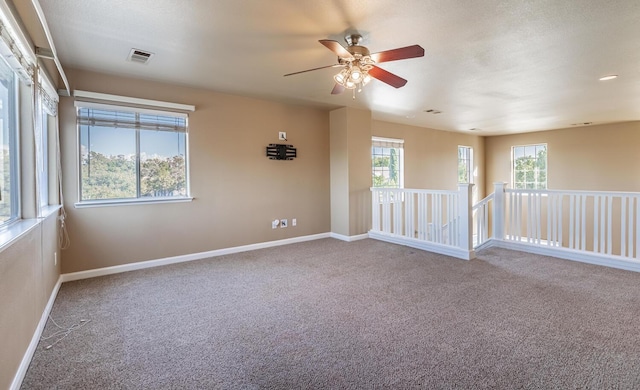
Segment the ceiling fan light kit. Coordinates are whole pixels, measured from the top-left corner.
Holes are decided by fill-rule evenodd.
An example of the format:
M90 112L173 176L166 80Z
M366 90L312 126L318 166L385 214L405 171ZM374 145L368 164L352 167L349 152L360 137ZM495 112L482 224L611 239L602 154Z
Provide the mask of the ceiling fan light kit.
M319 42L332 51L338 56L338 64L331 65L288 74L286 76L332 67L342 67L343 69L333 77L335 84L331 94L341 94L345 89L352 90L354 100L356 89L358 92L374 78L384 82L396 88L400 88L406 84L407 80L374 65L378 63L424 56L424 49L418 45L411 46L370 54L368 48L361 46L362 36L358 34L352 34L345 37L348 46L345 48L335 40L320 40Z

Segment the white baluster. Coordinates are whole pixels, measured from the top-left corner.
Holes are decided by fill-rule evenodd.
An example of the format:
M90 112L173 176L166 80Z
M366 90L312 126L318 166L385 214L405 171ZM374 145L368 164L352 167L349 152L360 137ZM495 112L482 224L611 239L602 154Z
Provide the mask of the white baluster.
M611 230L612 224L612 206L613 200L611 196L607 196L608 207L607 226L607 252L610 256L612 253L612 228Z
M581 248L583 251L586 250L586 205L586 201L587 195L582 195L581 206Z
M620 197L621 207L620 224L621 222L620 233L620 255L625 257L626 253L626 198L625 196Z

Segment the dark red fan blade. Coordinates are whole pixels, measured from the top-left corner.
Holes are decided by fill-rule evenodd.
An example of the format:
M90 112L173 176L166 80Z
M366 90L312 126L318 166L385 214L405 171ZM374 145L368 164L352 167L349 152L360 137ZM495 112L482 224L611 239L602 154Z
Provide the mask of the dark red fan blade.
M374 66L369 70L368 74L373 77L396 88L403 87L408 81L396 75L378 67Z
M345 91L345 87L337 83L336 83L332 91L331 90L331 94L335 95L340 94Z
M396 49L371 54L371 58L377 63L387 62L392 61L425 56L424 55L425 51L421 46L417 45L410 46Z
M354 56L342 46L339 42L332 40L319 40L319 42L332 51L339 57L342 58L346 58L350 59Z
M330 65L316 68L310 69L305 70L297 72L286 74L285 73L284 77L298 74L313 71L328 68L335 67L339 67L344 66L341 64L333 64L335 65Z

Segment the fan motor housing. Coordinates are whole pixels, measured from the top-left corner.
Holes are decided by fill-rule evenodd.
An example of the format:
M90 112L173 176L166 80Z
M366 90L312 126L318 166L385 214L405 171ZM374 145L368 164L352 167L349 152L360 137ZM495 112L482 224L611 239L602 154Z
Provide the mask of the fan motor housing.
M370 57L370 53L369 51L366 47L357 45L352 45L354 46L348 46L346 49L356 58Z

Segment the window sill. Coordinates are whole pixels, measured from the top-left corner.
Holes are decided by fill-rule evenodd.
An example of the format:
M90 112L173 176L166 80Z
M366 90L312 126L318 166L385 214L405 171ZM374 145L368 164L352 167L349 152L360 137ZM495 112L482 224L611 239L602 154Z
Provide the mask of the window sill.
M13 223L0 231L0 253L14 242L37 226L39 222L39 220L35 218L31 219L25 219L19 220Z
M41 222L56 213L63 206L59 205L49 205L41 209L41 216L37 218L23 219L17 221L4 228L0 229L0 253L21 237L26 234L34 228Z
M45 206L40 209L40 216L39 218L43 219L47 218L53 214L58 212L62 207L61 205L47 205L49 206Z
M191 197L182 197L180 198L164 198L142 199L113 200L87 201L78 202L74 204L74 208L108 207L113 206L122 206L139 205L148 204L171 203L191 202L195 198Z

